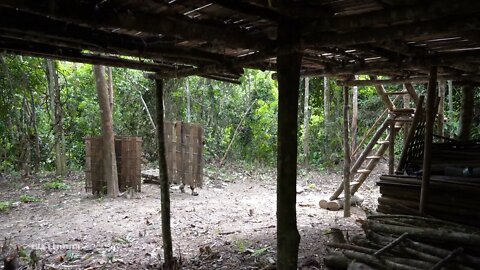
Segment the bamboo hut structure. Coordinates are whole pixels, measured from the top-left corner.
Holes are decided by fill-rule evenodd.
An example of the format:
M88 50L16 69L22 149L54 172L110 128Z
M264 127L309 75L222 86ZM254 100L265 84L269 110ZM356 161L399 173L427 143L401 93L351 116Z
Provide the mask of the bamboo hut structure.
M296 225L297 119L300 76L335 76L348 87L363 84L376 85L379 94L383 84L404 83L413 99L416 94L412 83L431 82L425 102L426 111L423 170L419 206L421 213L429 213L430 180L432 149L432 132L437 80L450 80L455 85L469 87L480 82L480 2L475 0L438 1L406 0L321 0L317 1L259 0L160 1L152 0L108 1L93 0L0 0L0 50L8 53L38 56L71 61L137 69L153 72L157 87L157 103L162 105L163 79L196 75L238 84L244 68L276 71L279 89L278 118L277 197L278 269L295 269L300 238ZM169 214L168 179L164 176L162 188L163 237L167 237L169 230ZM393 137L401 114L413 115L412 109L403 112L394 107L388 107L393 117L380 129L389 129ZM371 81L356 81L352 75L371 75ZM163 126L163 107L159 105L157 126ZM163 133L158 132L159 152L164 154ZM341 186L354 192L358 184L351 184L349 179ZM172 257L171 244L165 243L166 260ZM364 153L365 159L377 160L379 156ZM166 162L160 154L160 166L166 169ZM388 151L388 142L383 142L383 152ZM362 173L368 173L369 169L358 169ZM385 99L386 106L391 104Z

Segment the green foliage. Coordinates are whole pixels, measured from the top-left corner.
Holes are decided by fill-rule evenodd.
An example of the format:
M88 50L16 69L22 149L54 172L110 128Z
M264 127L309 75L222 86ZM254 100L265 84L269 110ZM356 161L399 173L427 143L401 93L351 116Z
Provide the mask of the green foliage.
M8 201L0 201L0 212L6 212L10 209L11 205L12 204Z
M26 203L39 202L41 201L41 199L35 196L30 195L26 194L24 194L19 197L21 198L19 198L22 203Z
M55 179L53 180L43 184L43 187L47 189L58 190L66 190L70 188L70 186L62 181L63 180L57 179Z
M190 93L190 122L201 124L205 129L204 152L206 162L219 161L232 143L227 156L229 160L258 165L273 165L276 161L277 137L278 89L277 82L271 78L272 73L245 69L240 86L193 76L188 78L166 80L164 93L166 121L187 121L187 85ZM39 161L40 170L54 170L55 164L54 146L55 142L52 119L53 112L48 89L45 60L31 57L0 55L0 172L18 172L35 170L35 162ZM85 137L101 135L100 115L95 84L91 65L56 62L60 89L60 106L63 111L67 164L70 170L83 170L85 162ZM114 96L114 130L117 135L142 137L143 157L152 162L157 159L155 132L148 113L156 120L154 82L145 78L142 71L113 68ZM299 120L298 130L300 146L303 139L303 108L306 104L310 109L310 144L309 162L318 168L326 169L341 163L343 159L343 105L342 88L336 85L334 78L328 80L330 99L326 101L330 106L330 119L325 119L323 78L310 78L310 103L304 104L303 81L300 89ZM357 142L361 139L385 107L377 95L374 86L359 87L359 112ZM447 113L446 134L454 133L457 129L461 96L461 90L455 87L453 98L453 114ZM473 132L473 138L480 138L480 92L477 91ZM48 189L67 189L68 185L56 180L43 185ZM417 84L416 89L425 92L426 84ZM388 86L387 91L399 91L399 86ZM397 145L401 145L402 136L397 136ZM35 150L35 144L39 144L39 155ZM304 156L303 149L299 147L300 157ZM402 106L400 101L396 106ZM397 154L402 150L396 149Z

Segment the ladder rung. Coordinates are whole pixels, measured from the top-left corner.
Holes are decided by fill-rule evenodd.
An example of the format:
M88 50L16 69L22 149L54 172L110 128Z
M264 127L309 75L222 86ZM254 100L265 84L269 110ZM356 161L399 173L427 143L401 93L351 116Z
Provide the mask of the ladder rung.
M352 186L360 184L360 182L356 181L352 181L350 184L350 186Z
M387 141L378 141L377 144L388 144L391 142Z
M411 108L397 108L395 109L390 111L391 113L400 114L413 114L415 111L415 109Z
M385 94L390 95L402 95L409 94L409 92L407 91L401 91L397 92L388 92Z
M379 159L382 157L380 156L372 155L374 156L367 156L366 159Z
M365 169L360 169L356 171L358 172L356 173L367 173L371 172L371 170Z

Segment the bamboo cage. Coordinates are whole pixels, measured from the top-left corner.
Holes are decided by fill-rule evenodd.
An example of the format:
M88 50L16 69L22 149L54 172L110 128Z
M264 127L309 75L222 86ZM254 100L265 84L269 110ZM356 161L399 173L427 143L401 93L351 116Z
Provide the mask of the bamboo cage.
M115 148L117 167L119 191L123 192L132 187L136 192L141 192L141 155L142 151L141 146L143 140L139 137L115 136ZM85 188L86 192L91 192L94 194L106 194L106 183L103 177L102 137L85 137L86 154L85 177L86 175Z

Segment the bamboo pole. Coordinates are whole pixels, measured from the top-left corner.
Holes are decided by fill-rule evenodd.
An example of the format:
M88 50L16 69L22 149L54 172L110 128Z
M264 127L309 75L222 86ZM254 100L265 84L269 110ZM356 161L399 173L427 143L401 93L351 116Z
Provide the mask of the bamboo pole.
M433 129L435 118L436 111L434 111L436 96L437 67L433 66L430 70L430 80L428 86L427 92L426 111L426 119L425 130L424 145L423 168L421 191L419 210L420 214L426 214L428 200L429 190L429 186L431 170L431 159L432 155L431 151L433 140Z
M344 97L344 109L343 113L344 137L344 178L343 182L344 188L343 186L344 192L344 217L350 217L350 182L351 174L350 176L351 158L350 148L349 131L349 94L348 87L343 87Z
M388 126L388 122L384 121L382 125L379 127L371 140L355 162L352 167L351 170L352 173L359 169L363 162L366 158L384 132ZM334 194L328 199L333 200L337 199L344 189L344 180L342 183L337 189L334 193Z
M394 116L390 119L389 132L389 174L393 174L394 172L395 155L394 148L395 136L396 132L395 127L395 123Z

